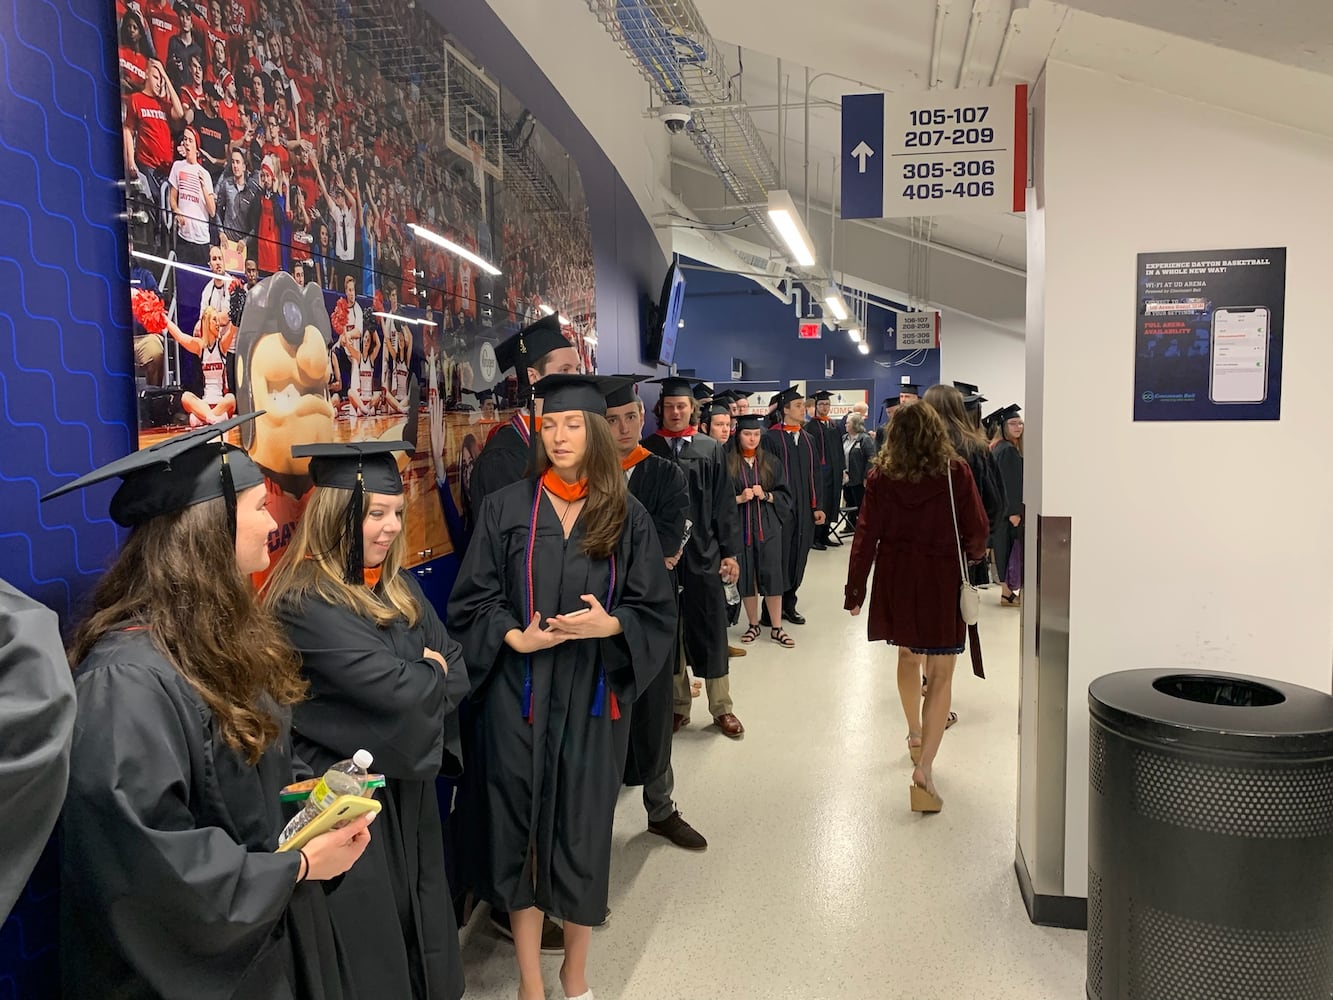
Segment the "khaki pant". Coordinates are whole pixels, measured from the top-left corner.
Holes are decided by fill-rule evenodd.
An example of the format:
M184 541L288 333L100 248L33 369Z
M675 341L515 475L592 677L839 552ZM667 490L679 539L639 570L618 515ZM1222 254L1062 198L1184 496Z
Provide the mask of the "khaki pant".
M714 718L733 712L733 704L729 689L729 675L723 677L705 680L710 715ZM674 710L676 714L690 716L692 698L690 690L688 673L683 670L674 676Z

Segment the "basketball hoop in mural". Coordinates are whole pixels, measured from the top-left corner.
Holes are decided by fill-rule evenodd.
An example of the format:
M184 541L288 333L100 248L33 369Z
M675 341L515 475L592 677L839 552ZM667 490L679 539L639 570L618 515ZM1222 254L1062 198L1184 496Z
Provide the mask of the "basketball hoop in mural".
M474 181L478 188L482 190L484 183L483 149L480 143L475 140L470 139L468 143L474 172Z

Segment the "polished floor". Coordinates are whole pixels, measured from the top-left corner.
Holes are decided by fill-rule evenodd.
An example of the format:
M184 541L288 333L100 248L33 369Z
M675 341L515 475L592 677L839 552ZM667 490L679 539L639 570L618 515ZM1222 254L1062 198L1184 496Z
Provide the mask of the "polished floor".
M1084 995L1084 933L1031 926L1014 880L1018 681L1018 612L998 607L998 587L983 592L982 633L989 679L977 681L961 659L953 704L962 721L948 733L935 769L944 812L927 818L908 811L909 765L895 683L893 650L866 642L864 618L853 619L841 610L848 546L812 554L800 601L808 625L788 628L798 647L784 650L763 637L732 665L732 693L747 735L735 743L710 726L704 699L695 700L693 720L675 739L676 799L685 817L710 840L708 852L691 855L648 833L638 789L625 790L617 812L609 923L594 932L589 977L598 1000L964 1000L1067 1000ZM497 936L480 913L462 933L469 999L514 1000L517 980L510 943ZM544 959L548 998L561 998L558 956Z

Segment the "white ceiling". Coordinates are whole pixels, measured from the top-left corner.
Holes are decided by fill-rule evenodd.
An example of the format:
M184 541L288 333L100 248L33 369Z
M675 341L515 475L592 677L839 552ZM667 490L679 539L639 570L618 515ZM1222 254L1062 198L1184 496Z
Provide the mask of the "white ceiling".
M743 66L743 97L776 162L779 145L779 95L787 106L784 183L800 205L806 193L805 73L812 74L809 142L811 229L818 243L828 246L828 206L838 204L833 172L840 143L839 100L843 94L868 91L907 92L928 89L933 78L941 89L1037 81L1048 58L1061 58L1210 102L1319 131L1333 128L1333 102L1313 101L1314 109L1270 108L1261 80L1288 88L1302 70L1333 75L1333 0L1027 0L824 0L812 7L787 0L693 0L733 72ZM937 216L931 239L953 251L951 265L962 285L985 278L986 263L1020 281L1027 245L1022 215ZM883 262L902 259L908 220L886 220L870 223L841 223L835 267L890 287L905 287ZM708 169L685 138L672 140L672 186L706 222L729 222L744 214L725 202L722 186L700 171ZM1261 58L1247 61L1207 47L1218 46ZM762 234L742 230L735 235L763 243ZM866 229L880 229L878 245ZM934 46L937 24L941 29L939 49ZM846 258L854 246L860 259ZM1231 72L1217 68L1223 59Z

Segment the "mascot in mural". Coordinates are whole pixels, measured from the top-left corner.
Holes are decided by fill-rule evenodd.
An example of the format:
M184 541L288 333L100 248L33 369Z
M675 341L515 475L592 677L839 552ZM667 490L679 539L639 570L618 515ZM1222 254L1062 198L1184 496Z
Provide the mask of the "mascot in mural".
M247 408L242 412L263 411L262 415L244 427L242 443L265 474L268 491L268 508L277 525L268 542L273 564L290 539L312 487L308 471L309 458L292 458L292 446L334 441L334 408L328 397L330 353L333 341L328 312L320 289L311 283L300 287L291 275L281 272L261 281L250 290L242 313L236 347L238 405Z

